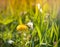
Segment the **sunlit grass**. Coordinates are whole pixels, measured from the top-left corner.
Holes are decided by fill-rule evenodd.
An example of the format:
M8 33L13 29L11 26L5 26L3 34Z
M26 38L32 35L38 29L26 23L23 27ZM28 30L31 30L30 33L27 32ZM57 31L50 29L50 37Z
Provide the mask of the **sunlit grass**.
M58 7L55 6L57 5L53 5L53 9L50 5L49 2L45 1L43 2L42 0L38 1L39 0L34 1L34 0L33 1L29 0L28 1L24 0L24 2L22 1L17 0L13 0L12 2L9 0L8 3L8 4L5 10L1 10L0 17L0 37L1 41L0 39L1 43L1 47L12 47L10 46L15 47L59 47L60 40L59 35L60 37L59 33L60 34L59 32L60 28L59 26L60 24L57 24L57 17L58 15L57 14L58 10L57 12Z

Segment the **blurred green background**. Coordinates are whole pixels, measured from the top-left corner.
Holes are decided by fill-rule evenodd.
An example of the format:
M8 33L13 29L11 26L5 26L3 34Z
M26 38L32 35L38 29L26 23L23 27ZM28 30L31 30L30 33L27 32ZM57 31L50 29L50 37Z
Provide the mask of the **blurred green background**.
M60 0L0 0L0 47L60 47ZM19 30L17 30L17 27L19 26ZM20 28L22 29L22 30L21 31ZM27 29L26 30L24 30L23 29ZM28 29L25 28L27 27Z

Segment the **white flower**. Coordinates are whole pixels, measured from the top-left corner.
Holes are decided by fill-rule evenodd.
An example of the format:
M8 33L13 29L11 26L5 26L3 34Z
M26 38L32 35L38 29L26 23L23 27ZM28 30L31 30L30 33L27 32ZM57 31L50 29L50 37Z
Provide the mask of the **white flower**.
M41 13L43 12L41 7L40 9L39 9Z
M38 9L40 9L40 3L37 4Z
M8 43L11 44L15 41L12 40L8 40Z
M32 23L31 21L27 23L28 27L31 27L29 28L33 29L33 21Z
M37 6L39 11L42 13L42 9L40 3L38 3Z

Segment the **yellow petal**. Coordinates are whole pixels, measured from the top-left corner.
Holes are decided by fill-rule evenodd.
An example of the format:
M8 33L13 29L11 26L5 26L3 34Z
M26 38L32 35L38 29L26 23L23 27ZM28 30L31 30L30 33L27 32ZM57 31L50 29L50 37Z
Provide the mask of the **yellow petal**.
M20 30L26 30L28 27L26 25L22 24L20 25L18 25L17 28L18 32Z

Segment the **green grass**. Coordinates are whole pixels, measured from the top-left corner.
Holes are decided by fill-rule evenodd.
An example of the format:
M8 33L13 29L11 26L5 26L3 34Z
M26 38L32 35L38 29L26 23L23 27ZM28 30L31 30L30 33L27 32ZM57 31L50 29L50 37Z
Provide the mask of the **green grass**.
M36 8L31 7L30 9L26 9L25 7L25 12L27 12L25 15L23 11L20 10L22 9L15 9L15 11L13 11L13 9L11 5L10 5L5 9L7 10L3 10L3 13L0 13L0 38L1 40L0 41L3 41L1 42L0 43L1 43L0 47L60 47L59 44L60 46L59 42L60 44L60 40L59 35L60 37L59 33L60 35L59 30L60 29L59 24L57 26L57 22L56 18L57 14L55 13L57 13L54 8L53 13L52 10L50 14L49 12L49 16L46 17L46 12L43 11L42 13ZM23 33L18 33L18 30L17 32L16 27L20 24L26 24L30 21L34 22L33 23L33 27L32 31L29 27L27 30L23 31L21 32ZM9 40L13 40L15 42L13 44L9 44L7 41ZM22 38L28 38L29 34L31 37L31 38L25 40ZM27 36L26 37L22 34L25 33L26 33ZM20 14L21 11L22 14Z

